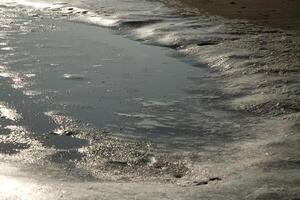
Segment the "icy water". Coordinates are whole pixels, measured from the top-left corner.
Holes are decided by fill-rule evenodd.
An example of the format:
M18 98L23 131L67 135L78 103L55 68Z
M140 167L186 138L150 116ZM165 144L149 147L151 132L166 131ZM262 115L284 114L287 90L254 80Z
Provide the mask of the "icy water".
M0 199L91 199L95 198L110 199L300 199L299 122L300 101L299 96L299 33L256 26L245 21L229 20L216 17L190 15L178 12L157 1L29 1L25 0L13 1L0 0L0 7L0 150L1 158L0 181Z

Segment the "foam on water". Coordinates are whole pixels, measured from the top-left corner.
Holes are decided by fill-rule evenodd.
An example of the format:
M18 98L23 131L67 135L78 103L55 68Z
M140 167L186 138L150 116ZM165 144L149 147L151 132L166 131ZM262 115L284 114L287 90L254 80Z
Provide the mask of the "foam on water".
M41 91L31 90L24 90L23 93L24 95L29 96L37 96L42 94L42 92Z
M24 76L19 73L12 71L11 71L5 67L1 67L3 68L0 68L0 77L7 78L9 78L11 82L11 87L16 88L14 89L19 89L23 88L30 83L26 81L25 81L27 77L28 76Z
M51 3L42 2L38 2L23 0L17 0L15 1L6 1L7 3L9 2L11 4L15 3L19 5L27 6L32 7L39 9L52 9L59 8L62 6L60 5L59 5Z
M86 17L80 16L73 19L74 20L79 22L83 22L95 25L103 26L108 27L113 27L117 25L119 20L117 19L106 19L99 16L92 16Z
M79 74L78 74L65 74L62 76L66 79L73 80L81 80L85 78L81 75Z
M6 103L2 102L0 102L0 116L1 118L5 118L10 120L15 121L22 119L22 117L15 109L11 108L8 107Z
M0 48L0 50L5 51L12 51L14 49L11 47L2 47L4 48Z

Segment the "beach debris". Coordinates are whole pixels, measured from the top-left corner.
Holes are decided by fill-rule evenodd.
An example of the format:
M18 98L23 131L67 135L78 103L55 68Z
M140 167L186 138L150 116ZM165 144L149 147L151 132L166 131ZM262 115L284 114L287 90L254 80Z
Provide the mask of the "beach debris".
M182 178L184 175L181 173L175 173L173 176L176 178Z
M77 135L79 132L71 130L68 130L64 132L64 135L69 136Z
M219 44L215 41L202 41L197 44L199 46L205 46L211 45L215 45Z
M211 182L221 181L222 179L219 177L212 177L204 180L194 181L187 181L178 183L178 185L185 187L190 186L198 186L207 185Z
M192 183L196 186L205 185L209 183L210 182L223 180L219 177L211 177L213 178L209 178L208 180L196 181L195 181Z
M78 135L79 133L79 131L73 130L65 130L60 129L52 131L48 134L55 135L60 135L63 136L61 135L70 136Z
M108 164L116 166L120 166L123 167L128 165L128 162L127 161L119 160L111 160L107 161Z
M157 161L155 157L153 157L155 156L151 154L147 154L143 156L138 158L133 161L134 164L139 165L151 167L155 165L156 162L157 164Z
M85 78L81 75L79 74L78 74L65 74L62 76L66 79L71 80L81 80Z
M39 17L39 15L37 14L32 14L31 17Z

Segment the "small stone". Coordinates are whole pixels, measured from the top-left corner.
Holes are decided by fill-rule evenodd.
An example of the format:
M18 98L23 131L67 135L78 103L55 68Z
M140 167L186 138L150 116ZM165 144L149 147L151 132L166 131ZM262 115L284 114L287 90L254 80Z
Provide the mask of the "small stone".
M178 174L180 173L172 175L176 178L182 178L183 176L183 174Z
M210 180L208 181L218 181L223 180L219 177L213 177L208 179Z
M127 161L117 160L109 160L107 163L120 166L127 166L128 164L128 162Z
M48 133L51 135L58 135L60 134L53 132Z
M205 185L208 184L209 181L194 181L193 183L197 186L201 185Z

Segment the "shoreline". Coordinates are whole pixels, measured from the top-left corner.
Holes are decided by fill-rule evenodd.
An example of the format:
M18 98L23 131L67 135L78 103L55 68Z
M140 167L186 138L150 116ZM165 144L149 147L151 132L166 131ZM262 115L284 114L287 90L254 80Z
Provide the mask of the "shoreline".
M300 196L295 185L298 171L294 171L297 166L299 133L298 94L298 63L297 50L299 45L297 33L269 32L250 24L230 24L229 20L211 21L198 18L181 17L174 13L175 18L159 17L162 22L146 18L132 18L120 17L116 27L122 29L126 25L131 28L123 34L117 35L102 27L106 19L100 14L95 17L93 9L80 14L81 7L71 7L67 5L58 10L26 9L21 7L2 9L2 20L4 25L3 40L3 66L0 70L0 83L4 92L0 100L0 119L4 134L0 135L2 147L13 151L5 151L1 160L7 160L9 164L1 166L0 179L13 183L20 192L29 187L28 195L42 199L55 199L64 195L62 199L89 199L93 198L114 199L162 199L242 199L246 197L250 199L291 198ZM11 162L19 166L10 177ZM270 36L256 38L257 33ZM20 24L25 25L17 32ZM76 16L82 19L79 24ZM41 194L35 191L48 191ZM133 37L124 38L127 34Z
M287 30L293 30L300 31L300 1L290 0L266 0L262 1L258 0L222 0L224 1L216 0L160 0L164 3L170 6L176 7L178 9L182 11L199 15L200 14L215 15L220 16L231 19L242 19L249 20L254 23L259 25L268 26L275 28L279 28Z

